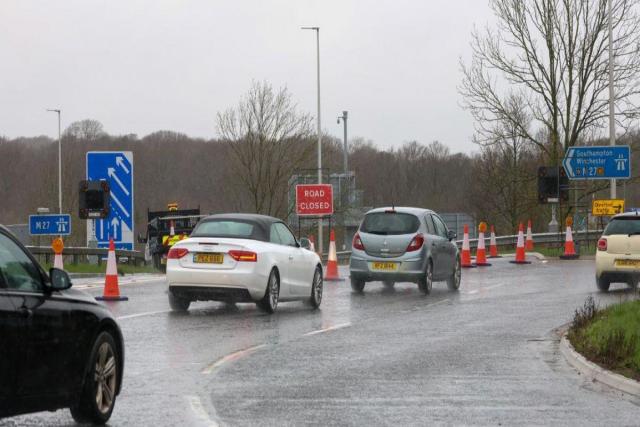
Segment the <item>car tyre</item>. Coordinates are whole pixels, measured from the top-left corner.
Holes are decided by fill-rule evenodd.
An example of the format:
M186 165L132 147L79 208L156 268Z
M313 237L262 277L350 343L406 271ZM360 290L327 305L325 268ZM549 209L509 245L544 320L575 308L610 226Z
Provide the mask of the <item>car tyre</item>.
M270 273L264 297L256 303L260 309L270 314L274 313L276 311L278 303L280 287L280 280L276 269L274 268Z
M103 331L98 336L91 350L89 361L89 367L78 402L70 407L71 415L76 422L80 423L105 424L109 419L115 406L116 396L116 391L118 387L120 363L120 356L113 337L108 331Z
M427 267L424 276L418 281L418 286L421 292L426 295L430 294L433 284L433 265L431 260L428 260Z
M447 285L449 290L456 291L459 289L461 281L461 262L459 256L456 261L453 274L447 279Z
M602 277L598 278L596 278L596 281L598 289L602 292L607 292L609 289L610 285L610 281Z
M174 295L170 290L168 293L168 298L170 307L173 311L182 312L186 312L190 306L191 300L187 299Z
M309 301L310 306L315 309L319 308L322 300L323 288L323 283L322 270L320 267L316 267L316 271L315 271L313 280L311 288L311 295Z
M356 293L363 293L366 282L362 280L351 277L350 280L352 290Z

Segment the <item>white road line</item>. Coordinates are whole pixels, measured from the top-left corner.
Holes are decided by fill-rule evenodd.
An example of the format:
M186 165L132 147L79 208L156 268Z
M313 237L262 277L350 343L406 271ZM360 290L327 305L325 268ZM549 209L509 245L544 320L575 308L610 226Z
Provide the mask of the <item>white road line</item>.
M483 292L491 290L505 285L502 282L501 284L492 285L492 286L482 287L479 289L475 289L470 291L466 291L462 294L468 295L472 295L480 293L478 292Z
M117 320L122 320L140 317L149 316L157 314L169 313L173 310L162 310L160 311L156 311L139 313L117 317Z
M122 280L122 283L119 283L119 286L123 286L150 282L159 281L163 280L163 278L135 278L128 280ZM104 285L104 279L99 280L72 286L76 289L87 289L99 287Z
M211 364L201 371L202 374L207 375L211 374L215 370L221 366L227 363L232 361L237 360L267 346L267 344L262 344L260 345L254 346L246 349L234 352L219 359Z
M219 422L211 418L205 409L199 397L190 395L184 397L189 404L192 410L197 417L203 421L210 427L218 427L220 426Z
M303 336L309 336L322 333L340 329L345 328L351 326L351 323L343 323L345 324L340 324L332 326L318 330L316 330L303 334Z

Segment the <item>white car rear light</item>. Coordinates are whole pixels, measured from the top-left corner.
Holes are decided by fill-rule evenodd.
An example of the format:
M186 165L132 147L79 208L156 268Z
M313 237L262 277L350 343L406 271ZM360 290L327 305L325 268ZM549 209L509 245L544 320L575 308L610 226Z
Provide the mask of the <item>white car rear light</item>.
M598 242L598 250L601 251L606 251L607 249L607 239L605 238L600 238Z

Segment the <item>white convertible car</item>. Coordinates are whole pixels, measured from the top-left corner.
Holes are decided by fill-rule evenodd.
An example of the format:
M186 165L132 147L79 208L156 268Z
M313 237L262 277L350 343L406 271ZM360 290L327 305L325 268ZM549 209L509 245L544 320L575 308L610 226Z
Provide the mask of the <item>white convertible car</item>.
M193 231L190 237L175 244L168 253L166 275L170 307L175 311L186 311L192 301L214 300L233 302L254 302L268 314L275 311L279 301L306 300L316 309L321 303L323 286L323 272L319 255L308 249L309 243L305 238L300 244L287 226L281 220L267 216L252 214L219 214L204 218Z

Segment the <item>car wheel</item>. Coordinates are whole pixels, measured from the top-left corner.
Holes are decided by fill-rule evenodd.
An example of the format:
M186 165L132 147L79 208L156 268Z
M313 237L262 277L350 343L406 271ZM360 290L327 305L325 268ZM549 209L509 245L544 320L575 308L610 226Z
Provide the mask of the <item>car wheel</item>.
M175 295L169 290L168 295L169 305L173 311L183 312L187 311L190 305L191 301L187 299Z
M318 308L321 304L323 291L323 286L322 269L317 266L314 276L311 289L311 296L309 300L309 304L314 308Z
M383 285L387 288L393 288L395 284L395 282L393 281L383 281Z
M352 290L357 293L362 293L364 289L365 285L366 282L362 280L356 279L355 280L352 276L350 280Z
M610 281L602 277L596 279L598 289L602 292L607 292L609 289L610 285Z
M273 269L270 274L269 277L264 297L260 300L257 304L262 310L270 314L275 312L278 304L280 286L279 279L276 269Z
M433 283L433 269L432 260L428 260L427 267L424 276L418 281L418 286L421 292L426 295L430 293L432 289Z
M99 334L90 354L89 367L82 391L78 402L70 407L70 411L75 421L82 423L104 424L109 420L115 405L119 374L119 354L113 336L108 332L104 331Z
M456 260L454 271L452 275L447 279L447 285L450 290L455 291L459 289L461 281L461 262L459 257Z

